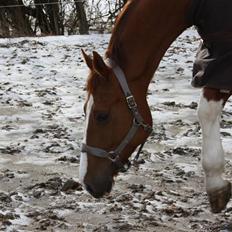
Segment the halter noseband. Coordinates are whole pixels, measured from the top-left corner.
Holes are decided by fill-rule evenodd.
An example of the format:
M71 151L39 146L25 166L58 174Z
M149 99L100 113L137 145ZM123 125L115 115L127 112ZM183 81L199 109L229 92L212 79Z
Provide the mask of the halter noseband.
M124 73L120 67L114 64L114 62L110 59L109 58L108 62L112 68L115 75L123 91L129 109L132 114L133 118L133 122L131 127L129 131L125 137L115 150L108 152L102 149L95 147L90 146L86 144L82 144L82 146L81 151L100 158L105 158L111 160L117 169L119 171L124 172L128 170L131 165L130 161L127 162L127 168L120 159L120 155L125 148L131 141L137 132L139 128L140 127L144 129L144 131L150 134L152 131L152 127L148 124L145 123L140 113L139 113L137 105L135 100L130 90ZM145 142L141 144L137 154L134 159L137 160Z

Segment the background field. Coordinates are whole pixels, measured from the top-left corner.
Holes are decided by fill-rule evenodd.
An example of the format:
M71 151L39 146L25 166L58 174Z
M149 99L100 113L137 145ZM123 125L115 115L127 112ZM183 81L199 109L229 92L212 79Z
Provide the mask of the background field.
M85 97L85 83L88 71L81 57L80 49L84 48L87 52L94 50L104 54L110 35L69 36L36 38L0 39L0 227L0 231L153 231L157 232L180 231L232 231L231 216L232 205L229 203L227 210L217 215L211 215L204 187L204 179L200 162L201 132L197 118L196 110L201 91L190 86L192 65L199 41L198 35L192 28L178 38L165 55L154 77L149 89L148 97L154 123L154 132L146 145L141 157L144 162L137 167L132 167L127 174L119 174L111 195L104 199L96 200L84 191L78 183L78 168L84 121L82 109ZM232 147L231 143L232 103L229 100L223 112L222 128L221 132L226 153L226 176L231 180L232 172Z

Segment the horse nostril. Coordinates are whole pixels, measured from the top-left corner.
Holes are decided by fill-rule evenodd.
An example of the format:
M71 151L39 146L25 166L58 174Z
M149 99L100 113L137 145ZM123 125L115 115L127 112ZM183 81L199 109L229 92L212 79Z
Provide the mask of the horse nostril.
M107 180L103 182L98 183L100 182L94 183L96 182L89 184L91 183L85 183L85 187L86 191L92 195L93 197L98 198L102 197L106 194L110 193L110 192L112 188L112 184L113 182L108 180L107 182Z

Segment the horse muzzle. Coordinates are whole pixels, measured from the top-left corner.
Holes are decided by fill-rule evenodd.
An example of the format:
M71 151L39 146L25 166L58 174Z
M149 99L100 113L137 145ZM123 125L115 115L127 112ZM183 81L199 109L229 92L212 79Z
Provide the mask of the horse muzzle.
M88 193L90 193L93 197L98 198L104 197L104 196L109 194L111 192L113 184L113 180L108 180L108 179L106 180L99 180L101 181L96 180L92 182L85 181L84 184L84 186Z

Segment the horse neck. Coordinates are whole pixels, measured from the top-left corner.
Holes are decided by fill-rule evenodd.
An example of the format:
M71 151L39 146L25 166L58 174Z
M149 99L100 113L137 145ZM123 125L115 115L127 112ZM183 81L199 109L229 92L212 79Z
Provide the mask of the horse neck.
M165 52L173 41L175 40L180 33L188 27L186 18L187 10L191 0L146 0L140 1L130 0L116 22L116 24L105 56L112 58L124 71L128 82L133 82L136 80L142 80L146 92L151 79L161 60Z

